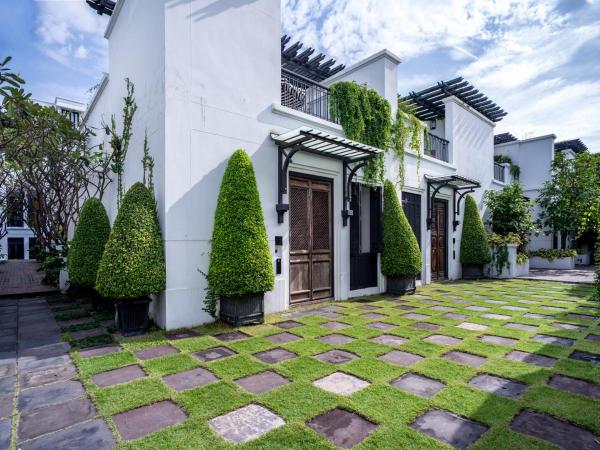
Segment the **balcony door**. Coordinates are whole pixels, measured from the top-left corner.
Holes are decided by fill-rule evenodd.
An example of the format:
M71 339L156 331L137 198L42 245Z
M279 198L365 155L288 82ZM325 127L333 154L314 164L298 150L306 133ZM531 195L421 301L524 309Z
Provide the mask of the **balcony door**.
M290 303L295 304L317 300L325 300L333 297L333 244L332 221L332 185L330 180L326 180L293 175L289 178L290 238Z
M447 278L447 201L438 199L434 199L431 230L431 280L435 281Z

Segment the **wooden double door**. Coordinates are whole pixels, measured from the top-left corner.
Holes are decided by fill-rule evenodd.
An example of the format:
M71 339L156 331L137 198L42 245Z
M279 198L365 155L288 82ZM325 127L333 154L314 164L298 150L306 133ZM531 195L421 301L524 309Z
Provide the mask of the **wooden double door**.
M290 176L289 182L290 252L290 303L295 304L311 301L333 298L333 248L332 215L332 185L330 180L311 178L300 176Z
M434 281L447 278L447 201L438 199L435 199L433 203L432 221L431 228L431 280Z

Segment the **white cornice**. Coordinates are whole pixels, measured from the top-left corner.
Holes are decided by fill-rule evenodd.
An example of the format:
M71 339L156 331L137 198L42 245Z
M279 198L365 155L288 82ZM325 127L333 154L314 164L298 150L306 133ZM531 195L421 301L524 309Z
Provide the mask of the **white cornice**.
M85 123L94 108L107 85L109 80L109 77L107 73L103 73L103 76L98 87L95 92L89 106L85 112L84 116L81 123Z

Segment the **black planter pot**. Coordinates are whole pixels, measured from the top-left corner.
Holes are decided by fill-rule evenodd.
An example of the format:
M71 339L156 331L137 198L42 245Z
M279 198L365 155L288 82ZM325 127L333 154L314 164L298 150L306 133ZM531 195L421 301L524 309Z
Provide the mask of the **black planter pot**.
M463 264L462 267L462 278L469 280L475 280L483 278L484 274L483 273L483 265L479 265Z
M148 297L142 297L142 298L122 300L116 300L117 316L117 325L119 330L123 336L129 336L143 334L148 326L149 318L148 319L149 304L152 300Z
M264 293L258 294L251 294L239 296L224 296L220 298L220 304L219 313L220 319L234 326L238 326L250 324L259 324L264 322Z
M93 290L93 288L70 285L66 292L68 298L72 300L77 300L90 297Z
M397 295L411 295L415 293L416 289L416 276L410 277L387 277L387 293Z

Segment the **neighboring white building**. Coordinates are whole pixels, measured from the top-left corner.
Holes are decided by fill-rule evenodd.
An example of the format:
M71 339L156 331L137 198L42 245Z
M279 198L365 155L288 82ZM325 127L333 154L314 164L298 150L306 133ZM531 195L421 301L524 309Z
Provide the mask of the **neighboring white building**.
M504 155L509 157L520 169L519 181L523 184L525 196L532 200L537 200L541 188L552 176L551 169L556 151L561 151L569 158L574 158L576 153L587 150L587 147L579 139L559 142L555 142L556 136L553 134L519 140L510 133L502 133L494 137L494 155ZM542 230L537 236L533 236L529 246L531 250L546 248L560 248L568 246L568 236L555 236L547 230ZM537 203L533 206L533 217L536 221L540 215L540 207Z
M36 259L35 250L36 240L32 230L27 225L27 212L23 201L17 195L7 200L14 202L14 208L15 212L7 221L5 225L6 229L6 235L0 239L0 259ZM70 119L74 125L78 126L81 122L82 117L87 105L83 103L56 97L54 102L46 102L38 100L32 100L43 106L55 108L56 110ZM4 226L0 223L0 227Z
M124 173L125 188L141 180L144 131L155 161L155 192L164 241L167 269L167 287L150 306L156 323L168 329L198 325L212 319L202 310L205 282L198 270L207 271L217 195L229 156L240 146L248 152L254 164L276 276L275 288L265 296L265 312L279 311L302 302L326 298L341 299L385 291L385 278L379 273L378 228L381 194L359 184L362 179L360 169L350 184L347 177L355 163L338 155L368 156L369 149L344 139L341 126L328 120L327 85L343 80L365 83L388 100L396 114L400 58L385 49L349 67L339 67L281 38L281 0L215 2L211 0L186 0L175 2L120 0L113 11L105 35L108 41L109 67L85 116L85 125L99 129L113 114L120 119L127 77L135 84L135 97L138 107ZM494 126L506 113L460 78L411 94L405 101L416 104L418 117L431 127L430 145L419 164L415 153L407 149L403 205L420 241L423 255L422 282L461 278L459 256L462 213L455 215L459 196L471 190L481 208L484 190L501 188L505 183L494 180ZM105 196L107 209L113 221L117 212L114 182ZM385 176L396 181L398 163L388 152ZM98 132L93 143L107 142L109 136ZM285 157L293 149L298 149L285 171ZM303 145L284 147L304 139ZM312 239L305 231L311 228Z

